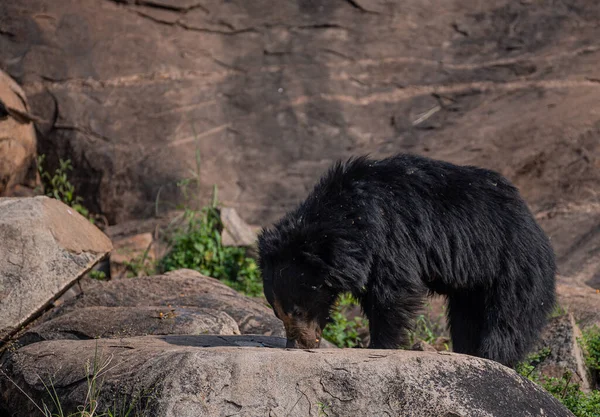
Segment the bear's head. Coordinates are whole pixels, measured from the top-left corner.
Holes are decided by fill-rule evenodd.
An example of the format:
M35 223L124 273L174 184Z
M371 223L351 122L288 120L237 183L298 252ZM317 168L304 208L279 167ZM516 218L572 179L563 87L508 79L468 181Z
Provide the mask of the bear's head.
M315 251L310 239L305 235L286 233L279 228L269 230L263 230L258 239L259 261L263 279L265 296L272 307L276 316L283 321L285 327L288 347L315 348L320 345L322 332L329 319L329 312L339 292L329 279L332 270Z

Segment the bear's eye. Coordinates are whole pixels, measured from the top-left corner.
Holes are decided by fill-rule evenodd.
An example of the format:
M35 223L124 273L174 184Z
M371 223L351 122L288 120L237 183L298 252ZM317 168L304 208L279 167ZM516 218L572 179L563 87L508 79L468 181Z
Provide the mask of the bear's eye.
M302 317L303 315L303 314L302 310L298 307L295 306L292 310L292 316L297 317Z

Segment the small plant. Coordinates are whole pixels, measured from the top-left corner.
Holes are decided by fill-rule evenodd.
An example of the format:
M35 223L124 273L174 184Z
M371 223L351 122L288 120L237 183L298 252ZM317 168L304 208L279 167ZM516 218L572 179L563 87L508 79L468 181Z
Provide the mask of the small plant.
M424 341L430 344L432 344L441 336L445 333L444 322L444 312L441 312L438 317L432 319L431 314L421 314L416 318L413 330L408 332L410 346L420 340ZM428 309L431 313L431 307L429 304Z
M106 273L103 271L98 270L94 270L89 273L90 278L98 280L105 280L106 278Z
M524 361L517 365L516 370L519 374L540 385L557 399L577 417L600 417L600 391L594 390L589 393L585 393L580 390L579 384L572 382L572 375L568 370L559 378L542 375L538 370L538 366L550 355L551 351L548 347L531 355Z
M132 277L149 276L154 275L157 271L158 267L156 261L152 259L148 256L152 245L152 242L145 250L143 253L135 257L129 261L125 261L124 264L127 275L127 277L132 278Z
M571 382L572 375L567 371L561 378L547 377L543 378L541 386L560 401L577 417L600 417L600 391L595 390L588 393L582 392L578 384Z
M361 338L359 332L360 329L367 327L367 320L359 316L349 320L344 313L348 308L358 304L351 294L347 293L339 296L330 314L331 321L326 327L323 332L323 337L337 346L343 348L352 348L361 345Z
M554 308L552 312L549 317L549 318L553 318L560 317L566 314L567 312L564 307L560 306L562 305L557 304Z
M94 221L89 212L82 204L83 199L75 194L75 188L71 183L69 179L68 174L73 168L70 160L59 160L59 166L52 175L44 169L45 155L39 155L37 162L38 171L41 179L44 185L44 191L47 196L61 201L74 209L93 223Z
M59 397L55 389L54 385L51 380L48 385L40 378L43 385L50 396L54 404L56 412L51 413L47 405L43 402L44 416L49 417L100 417L105 414L97 414L98 404L98 399L102 390L103 380L103 375L109 368L112 358L104 360L101 359L98 352L98 345L96 347L93 363L86 362L86 370L87 387L86 396L82 405L78 406L78 411L74 413L65 414Z
M215 201L212 206L196 211L187 209L184 214L183 225L168 238L171 249L160 262L160 269L164 272L183 268L194 269L205 275L221 280L227 285L249 296L260 296L262 292L262 282L257 264L254 259L248 257L244 248L222 246L221 233L223 227Z
M318 417L329 417L328 411L330 410L330 404L325 403L323 402L319 402L317 403L318 409Z
M539 383L539 374L534 373L539 365L549 357L551 353L551 349L547 347L535 353L530 354L524 362L518 363L515 369L518 373L533 381L534 382Z

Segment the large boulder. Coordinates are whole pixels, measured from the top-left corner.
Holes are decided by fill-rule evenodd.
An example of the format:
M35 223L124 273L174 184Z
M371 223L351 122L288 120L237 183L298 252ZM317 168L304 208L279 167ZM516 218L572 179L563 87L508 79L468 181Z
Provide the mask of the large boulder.
M32 187L36 186L39 180L36 167L36 137L34 125L28 113L29 109L25 94L19 85L5 73L0 70L0 196L11 193L13 188L20 185L26 185Z
M478 416L511 417L518 416L563 417L573 415L541 388L507 368L490 361L468 356L427 352L381 351L362 349L330 350L290 350L264 348L283 346L284 339L222 336L148 336L120 340L60 341L40 342L25 347L4 358L3 370L12 379L0 378L0 392L8 410L15 415L32 415L37 412L34 403L52 406L46 390L51 382L65 412L85 404L89 381L93 376L94 363L101 370L94 384L101 387L96 397L99 412L110 408L118 415L120 404L135 411L137 416L172 417L228 416L374 416Z
M372 0L323 2L282 0L275 7L267 0L143 1L22 0L1 2L0 65L24 86L33 108L46 122L40 124L40 146L52 166L60 157L73 159L75 184L91 211L105 213L111 223L166 210L181 199L176 183L193 175L201 181L200 197L207 196L216 183L222 200L242 213L249 224L267 224L292 207L333 160L368 151L377 156L404 150L500 170L517 184L533 206L544 208L561 200L593 199L600 176L598 168L600 114L595 110L600 102L599 64L600 10L594 1L567 0L561 1L463 0L444 3L420 0L390 1Z
M83 292L80 296L66 301L55 310L46 315L45 320L49 320L80 308L100 306L107 307L130 307L137 306L160 307L192 307L201 308L206 311L225 312L235 320L242 334L252 334L272 336L281 336L285 335L282 323L267 306L241 294L212 278L206 277L195 271L183 269L156 276L107 281L82 281Z
M0 341L15 332L30 319L39 313L96 263L108 254L112 247L110 240L97 228L73 209L56 200L45 197L33 198L0 198Z

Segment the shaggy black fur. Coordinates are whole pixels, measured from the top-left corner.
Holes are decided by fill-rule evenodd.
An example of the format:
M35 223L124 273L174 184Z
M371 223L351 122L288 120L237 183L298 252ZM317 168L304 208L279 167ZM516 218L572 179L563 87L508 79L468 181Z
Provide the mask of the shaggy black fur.
M359 300L370 324L371 348L397 348L406 342L406 334L428 292L447 295L449 321L454 351L491 359L512 367L521 359L536 340L555 302L555 262L552 247L516 189L506 178L495 172L471 166L459 166L418 156L403 154L377 161L362 157L334 165L315 187L306 200L259 236L259 253L266 297L285 324L290 346L317 347L332 304L339 293L349 291Z

